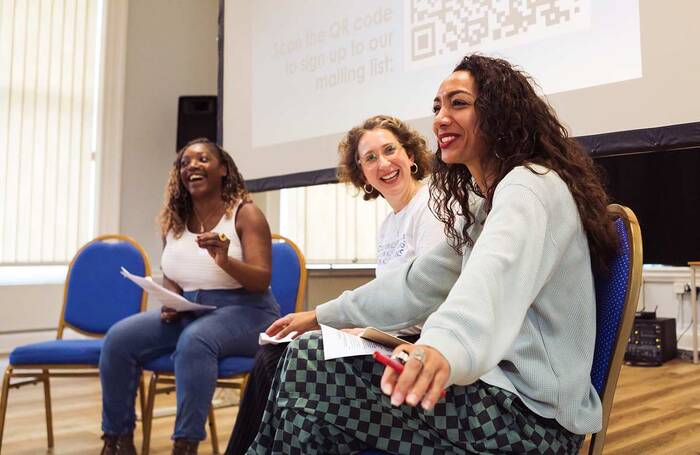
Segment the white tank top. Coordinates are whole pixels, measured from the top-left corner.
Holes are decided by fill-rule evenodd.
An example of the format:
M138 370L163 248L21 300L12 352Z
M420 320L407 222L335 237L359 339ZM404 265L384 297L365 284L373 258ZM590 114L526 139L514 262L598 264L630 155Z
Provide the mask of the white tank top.
M243 286L216 264L205 248L201 248L197 245L196 238L198 234L190 232L186 227L180 238L175 238L173 232L169 231L166 237L166 244L162 254L161 265L163 272L168 278L176 283L185 291L212 289L237 289ZM240 202L234 207L230 219L224 214L217 225L211 231L226 234L230 240L228 256L242 261L242 250L240 240L235 228L235 221L237 212L240 207Z

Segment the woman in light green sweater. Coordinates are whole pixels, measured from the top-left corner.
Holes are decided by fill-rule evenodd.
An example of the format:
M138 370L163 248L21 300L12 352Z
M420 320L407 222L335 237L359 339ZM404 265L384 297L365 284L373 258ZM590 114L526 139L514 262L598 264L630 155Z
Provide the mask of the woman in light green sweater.
M324 361L322 340L318 334L305 334L291 344L280 366L260 432L248 453L353 453L372 446L394 453L440 453L577 453L585 434L601 427L601 403L590 381L595 335L595 298L591 263L605 264L615 251L616 239L606 208L607 199L590 157L568 135L550 107L536 94L527 77L504 61L473 54L465 58L439 87L433 105L433 127L439 146L431 196L448 231L448 241L410 263L309 312L288 316L275 322L268 333L304 332L324 324L335 327L374 326L390 331L424 322L423 332L415 345L400 345L394 353L407 352L408 358L401 375L366 356ZM484 198L476 210L469 205L470 195Z

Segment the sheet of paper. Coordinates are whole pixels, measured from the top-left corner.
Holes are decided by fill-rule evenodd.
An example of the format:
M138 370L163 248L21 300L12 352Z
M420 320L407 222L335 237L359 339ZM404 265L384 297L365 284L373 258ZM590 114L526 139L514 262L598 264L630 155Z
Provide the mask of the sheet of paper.
M151 277L142 277L132 274L122 266L121 273L125 278L130 280L146 291L151 297L158 301L163 305L173 309L178 312L186 311L209 310L215 310L215 306L197 304L189 301L182 296L167 289L152 280Z
M385 346L327 326L321 324L321 329L323 338L324 356L325 361L337 358L365 355L372 355L376 350L385 355L392 355L392 350Z
M259 345L274 344L282 344L291 342L297 334L297 331L292 331L287 336L278 339L273 336L268 336L265 332L261 332L259 336Z

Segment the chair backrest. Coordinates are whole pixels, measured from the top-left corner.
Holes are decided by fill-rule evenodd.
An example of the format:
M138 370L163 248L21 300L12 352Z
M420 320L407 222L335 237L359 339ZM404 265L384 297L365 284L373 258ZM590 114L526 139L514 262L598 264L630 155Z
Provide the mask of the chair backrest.
M64 328L68 327L81 333L92 336L103 336L113 324L122 319L145 309L147 296L138 286L120 275L121 266L137 275L146 276L151 274L149 261L145 252L132 238L123 235L107 234L96 238L84 245L75 255L69 267L64 290L64 302L57 337L62 338Z
M591 381L602 400L603 412L603 426L600 432L593 435L588 453L601 454L610 412L626 345L630 334L640 291L642 271L642 244L641 231L636 216L629 208L612 203L608 208L615 218L614 222L619 241L619 252L609 263L607 273L597 272L595 276L596 306L596 338L594 356L591 374Z
M289 239L278 234L273 234L271 288L274 295L280 307L281 316L294 312L302 311L303 307L303 301L306 284L307 275L304 255L294 242Z

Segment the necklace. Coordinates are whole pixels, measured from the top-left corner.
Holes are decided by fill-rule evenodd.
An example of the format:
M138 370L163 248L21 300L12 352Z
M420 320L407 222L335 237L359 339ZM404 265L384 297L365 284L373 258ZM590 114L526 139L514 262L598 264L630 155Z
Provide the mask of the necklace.
M193 206L193 211L196 219L200 226L199 233L204 233L205 231L205 224L209 221L211 217L220 211L219 207L213 211L207 216L202 220L197 212L197 211Z

